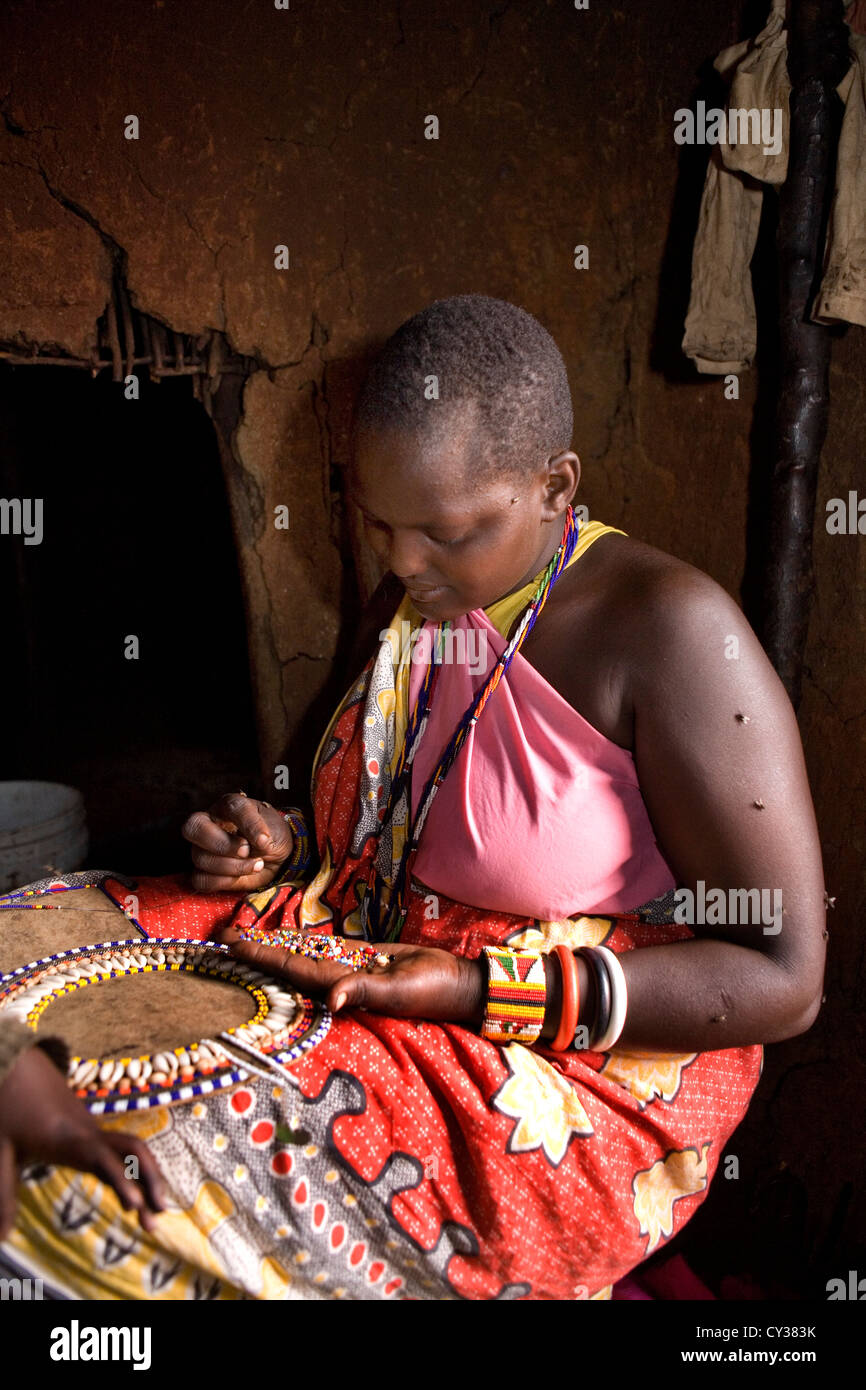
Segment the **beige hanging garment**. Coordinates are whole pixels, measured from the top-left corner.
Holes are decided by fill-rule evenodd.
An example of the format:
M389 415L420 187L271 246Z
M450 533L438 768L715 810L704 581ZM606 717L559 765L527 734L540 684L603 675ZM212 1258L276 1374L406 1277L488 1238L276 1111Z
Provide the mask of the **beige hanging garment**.
M758 234L764 184L777 188L787 178L790 86L786 61L785 0L774 0L767 24L758 36L723 50L713 64L731 83L722 140L711 150L693 255L691 294L682 347L702 374L725 374L746 371L755 358L757 327L750 266ZM843 321L866 325L866 37L850 31L852 64L837 90L845 106L837 160L836 185L826 241L821 288L811 315L815 322ZM855 4L845 14L850 21L859 12Z
M866 326L866 37L852 32L849 40L854 62L837 90L845 105L838 147L835 187L828 226L822 283L811 316L814 321L825 323L843 321Z
M787 165L790 84L786 66L787 32L784 27L785 0L774 0L767 24L755 40L748 40L721 51L713 65L731 83L725 133L735 141L722 140L712 148L702 199L693 256L691 295L682 347L703 374L737 373L751 366L756 348L757 325L750 267L759 229L764 183L779 184L785 181ZM761 119L757 132L747 113L770 113L769 132ZM761 136L758 142L736 138L747 133ZM737 111L736 132L731 130L731 111Z

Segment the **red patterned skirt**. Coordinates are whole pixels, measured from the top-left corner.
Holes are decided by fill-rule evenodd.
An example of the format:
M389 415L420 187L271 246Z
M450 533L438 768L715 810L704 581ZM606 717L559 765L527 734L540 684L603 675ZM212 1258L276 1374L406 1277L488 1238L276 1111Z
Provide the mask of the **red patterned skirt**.
M628 1051L555 1053L541 1046L493 1045L460 1025L408 1020L348 1009L336 1017L325 1041L291 1067L297 1082L291 1117L310 1137L308 1164L274 1137L271 1144L249 1140L251 1119L226 1096L212 1102L238 1130L226 1140L234 1157L250 1141L266 1167L260 1190L279 1185L284 1245L276 1256L288 1268L297 1260L322 1272L321 1286L349 1298L573 1299L609 1297L611 1286L672 1237L703 1203L726 1142L744 1115L763 1068L760 1045L686 1055ZM375 841L359 834L363 701L360 683L337 717L317 767L314 812L322 871L311 887L279 887L266 904L188 893L181 879L142 880L137 889L141 924L152 933L205 936L228 921L269 927L309 925L312 902L318 930L357 931L358 906ZM650 926L635 914L548 921L483 911L416 888L401 939L475 957L485 944L508 943L543 949L603 943L619 953L689 938L689 928L671 923ZM265 1081L247 1088L260 1140L286 1123L285 1100L272 1099ZM115 883L112 892L122 902L129 890Z

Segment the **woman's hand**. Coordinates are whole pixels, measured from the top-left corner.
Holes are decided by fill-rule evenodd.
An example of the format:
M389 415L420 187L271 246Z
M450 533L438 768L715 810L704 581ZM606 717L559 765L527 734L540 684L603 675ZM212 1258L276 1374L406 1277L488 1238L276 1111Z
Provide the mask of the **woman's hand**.
M0 1088L0 1239L5 1239L14 1222L19 1165L35 1161L61 1165L92 1173L113 1189L125 1209L136 1211L145 1230L153 1229L154 1215L164 1208L164 1184L155 1161L143 1141L123 1133L101 1131L82 1103L70 1091L62 1074L41 1048L35 1045L20 1055Z
M192 861L198 871L190 875L193 889L200 892L229 891L251 892L272 882L279 867L292 853L294 838L290 827L279 812L265 802L247 798L242 792L225 794L205 812L196 812L182 826L181 834L193 845Z
M345 1007L356 1007L391 1016L457 1022L480 1027L484 1009L484 987L483 966L479 961L466 959L444 950L401 943L381 943L381 952L395 958L387 965L357 972L338 962L313 960L280 948L239 940L236 929L229 928L220 933L220 939L233 945L233 954L246 963L285 979L302 993L320 995L334 1013ZM352 950L359 944L356 939L336 938Z

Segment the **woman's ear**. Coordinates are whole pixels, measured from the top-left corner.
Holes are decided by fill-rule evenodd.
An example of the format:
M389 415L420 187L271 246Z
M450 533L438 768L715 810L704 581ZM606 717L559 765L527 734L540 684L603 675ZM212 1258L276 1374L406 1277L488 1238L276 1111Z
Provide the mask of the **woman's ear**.
M560 501L563 496L569 501L573 498L578 489L581 473L580 461L576 453L570 450L558 452L548 460L548 495L552 504Z

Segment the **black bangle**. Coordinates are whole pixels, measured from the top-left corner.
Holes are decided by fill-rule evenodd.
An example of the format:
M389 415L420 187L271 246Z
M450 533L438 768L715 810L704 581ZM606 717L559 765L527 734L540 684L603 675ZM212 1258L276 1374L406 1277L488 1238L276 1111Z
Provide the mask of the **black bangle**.
M586 1050L592 1051L596 1042L603 1037L609 1023L612 999L610 982L603 959L590 947L579 947L575 954L583 957L591 971L595 982L595 990L596 1008Z

